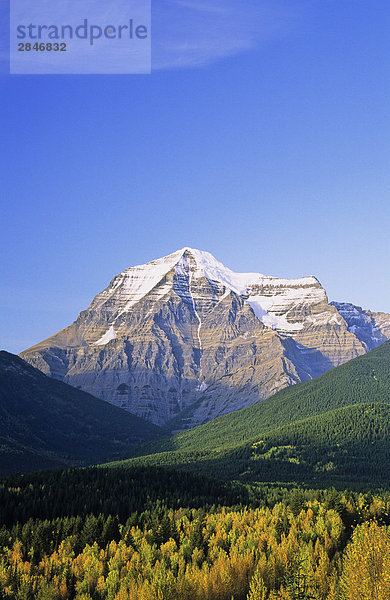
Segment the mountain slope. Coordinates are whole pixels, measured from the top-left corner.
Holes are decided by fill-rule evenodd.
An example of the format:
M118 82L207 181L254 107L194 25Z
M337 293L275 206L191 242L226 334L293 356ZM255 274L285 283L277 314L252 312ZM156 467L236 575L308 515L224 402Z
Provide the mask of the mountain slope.
M220 449L235 447L251 440L269 430L303 419L345 406L356 404L360 402L371 402L390 403L390 341L372 351L332 370L311 381L298 384L280 391L273 396L248 408L217 418L210 422L190 430L152 442L144 447L144 454L150 451L157 452L171 450L190 451L198 449Z
M388 486L390 475L390 405L380 403L363 403L345 407L301 420L286 426L269 430L261 435L253 438L251 442L242 443L233 448L180 450L163 452L111 464L112 467L129 465L158 466L198 472L219 479L247 482L265 482L315 485L321 487L335 485L342 487Z
M57 466L74 465L97 462L116 454L127 452L134 445L160 435L159 428L131 414L61 382L49 378L14 355L0 351L0 362L1 384L0 392L1 458L1 473L6 474L17 471L29 471Z
M234 273L207 252L185 248L170 255L143 265L129 268L115 277L107 288L95 297L88 309L69 327L21 354L22 358L52 377L78 387L159 425L164 424L172 429L186 429L265 399L281 389L299 382L308 380L365 352L385 339L389 333L390 315L383 315L376 335L367 343L367 330L362 340L353 332L337 307L329 304L325 290L314 276L289 280L252 273Z
M136 452L145 456L130 461L130 463L152 464L194 469L216 476L231 478L290 481L321 481L333 478L357 482L359 476L367 481L379 481L390 475L390 341L378 348L311 381L282 390L272 397L246 409L224 416L192 430L146 444Z

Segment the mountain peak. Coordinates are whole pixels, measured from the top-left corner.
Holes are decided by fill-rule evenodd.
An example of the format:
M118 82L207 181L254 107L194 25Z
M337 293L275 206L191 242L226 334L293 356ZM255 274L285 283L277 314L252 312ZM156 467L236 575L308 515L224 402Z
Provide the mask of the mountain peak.
M207 279L221 283L239 295L247 295L249 287L254 285L295 286L313 286L322 287L318 279L313 275L289 279L265 275L259 272L235 272L216 259L210 252L187 246L157 261L153 261L147 264L155 264L160 260L175 264L180 266L185 258L193 258L194 264L191 270L195 278L204 275Z
M186 246L166 256L156 260L147 264L154 264L160 261L164 261L168 263L178 263L184 258L192 258L198 267L200 268L213 265L226 269L223 264L216 259L210 252Z
M230 292L234 293L250 305L257 318L267 327L286 333L302 330L303 326L301 322L290 321L287 312L291 315L297 305L314 305L327 300L325 291L316 278L312 276L293 279L287 279L250 272L238 273L231 270L218 260L209 252L186 246L168 255L127 269L114 278L108 288L96 296L90 308L95 311L107 307L112 317L104 334L95 344L104 345L116 337L115 331L112 327L120 316L128 312L147 296L156 301L162 298L171 290L179 292L174 282L176 278L182 282L179 286L195 307L200 298L197 289L200 280L205 279L220 290L219 297Z

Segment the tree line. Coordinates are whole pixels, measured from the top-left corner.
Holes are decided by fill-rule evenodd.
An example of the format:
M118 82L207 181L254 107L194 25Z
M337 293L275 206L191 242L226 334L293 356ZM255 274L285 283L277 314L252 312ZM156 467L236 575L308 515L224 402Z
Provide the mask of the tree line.
M390 596L390 535L388 524L389 501L379 496L354 495L330 493L326 501L308 500L303 492L298 490L291 495L289 504L280 502L271 507L230 509L223 506L212 510L186 508L168 508L160 504L152 510L133 514L123 523L115 516L62 517L52 520L30 520L26 523L2 528L0 532L0 589L3 600L294 600L387 600Z

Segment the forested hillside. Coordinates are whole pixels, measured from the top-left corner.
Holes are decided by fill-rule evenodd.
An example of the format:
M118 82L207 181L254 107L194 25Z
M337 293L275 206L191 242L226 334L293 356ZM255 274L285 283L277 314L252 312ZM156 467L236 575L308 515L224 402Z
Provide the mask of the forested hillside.
M267 400L249 408L217 419L195 429L149 443L137 451L142 456L130 460L128 464L152 464L199 471L217 477L247 481L289 482L323 486L330 485L349 486L359 488L363 485L386 485L390 476L390 342L371 352L331 371L312 381L287 388Z
M174 451L158 453L112 464L109 466L138 465L154 465L185 470L190 470L227 480L239 480L245 482L289 483L298 485L350 487L356 489L375 486L387 486L390 476L390 405L366 403L332 411L268 431L251 442L230 448L213 450Z
M58 466L90 464L127 453L135 445L160 435L159 428L119 408L113 406L73 387L48 377L15 355L0 351L0 434L1 456L0 475L18 471L25 472Z
M390 403L390 342L387 342L365 355L357 358L318 377L314 380L298 384L282 390L273 396L248 408L215 419L211 422L182 433L153 442L145 446L144 453L172 450L214 449L238 446L255 438L266 431L299 420L345 406L365 402L373 402Z

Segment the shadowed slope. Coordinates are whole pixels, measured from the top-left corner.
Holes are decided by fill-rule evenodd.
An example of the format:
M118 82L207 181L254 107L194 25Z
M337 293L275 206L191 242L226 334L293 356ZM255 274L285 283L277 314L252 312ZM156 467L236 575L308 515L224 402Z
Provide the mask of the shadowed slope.
M0 362L1 386L0 390L1 456L1 470L2 474L18 471L29 471L57 466L76 465L98 462L110 456L127 451L133 446L159 435L159 428L127 412L68 385L49 378L18 357L1 350Z

